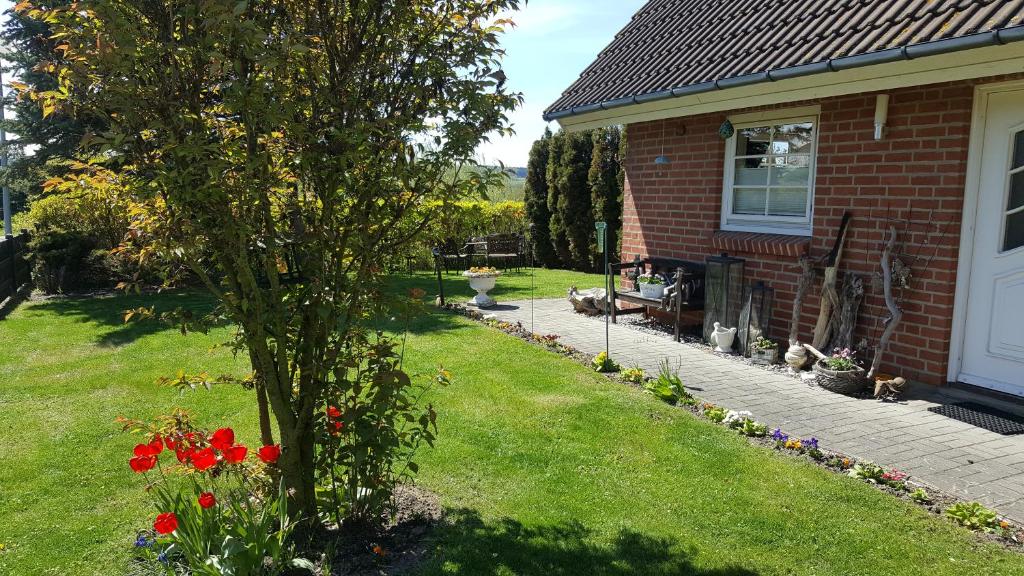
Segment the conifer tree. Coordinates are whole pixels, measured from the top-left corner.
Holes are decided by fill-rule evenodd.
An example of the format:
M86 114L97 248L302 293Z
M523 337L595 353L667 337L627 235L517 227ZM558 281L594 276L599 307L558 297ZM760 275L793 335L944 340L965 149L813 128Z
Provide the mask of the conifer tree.
M565 263L576 270L593 270L592 248L591 243L594 237L594 221L588 175L590 169L593 145L591 132L578 132L565 135L559 157L556 185L558 189L557 202L557 213L561 235L558 240L561 244L562 256ZM560 247L556 241L556 250Z
M565 187L560 184L564 170L562 164L562 158L565 152L565 146L569 136L561 131L553 135L549 147L549 154L546 177L548 188L547 206L550 214L548 234L554 254L560 266L571 266L571 257L568 238L560 207L560 200Z
M592 139L593 143L592 160L588 176L594 220L607 222L607 241L606 246L609 251L609 262L618 261L618 239L621 226L622 202L621 168L619 155L621 138L621 130L617 127L594 130ZM596 236L593 251L595 261L594 265L598 270L602 264L602 255L596 251Z
M550 226L551 213L548 207L548 195L549 189L547 179L548 163L553 136L550 129L546 129L543 137L534 142L529 155L524 199L527 218L531 225L530 242L536 263L546 267L557 267L559 262L551 241Z

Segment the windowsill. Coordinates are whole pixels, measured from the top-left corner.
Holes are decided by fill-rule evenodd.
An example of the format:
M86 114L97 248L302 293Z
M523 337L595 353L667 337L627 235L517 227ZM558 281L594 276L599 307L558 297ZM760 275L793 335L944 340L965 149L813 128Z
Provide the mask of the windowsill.
M712 245L716 251L723 252L770 255L796 258L808 253L811 238L806 236L749 232L728 231L718 230L713 233L711 239Z

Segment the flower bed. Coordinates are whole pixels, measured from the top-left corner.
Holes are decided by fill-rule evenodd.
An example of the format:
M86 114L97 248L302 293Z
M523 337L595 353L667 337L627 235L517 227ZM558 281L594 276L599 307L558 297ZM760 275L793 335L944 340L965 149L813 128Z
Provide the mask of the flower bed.
M860 460L842 453L821 447L817 438L792 437L776 427L770 435L766 425L756 421L751 413L746 411L735 411L696 399L683 389L675 401L652 390L651 383L657 380L648 377L642 385L634 382L634 374L628 370L624 372L601 372L607 377L621 383L647 390L659 397L688 410L696 416L730 428L747 437L750 442L807 460L828 470L861 480L902 499L912 502L936 514L942 515L967 528L986 534L1007 547L1024 552L1024 527L999 516L979 503L962 501L921 482L896 469L887 470L867 460ZM485 314L456 304L447 304L446 308L498 329L506 333L571 358L585 365L591 365L594 358L569 345L561 344L557 335L541 335L529 331L521 324L485 318Z

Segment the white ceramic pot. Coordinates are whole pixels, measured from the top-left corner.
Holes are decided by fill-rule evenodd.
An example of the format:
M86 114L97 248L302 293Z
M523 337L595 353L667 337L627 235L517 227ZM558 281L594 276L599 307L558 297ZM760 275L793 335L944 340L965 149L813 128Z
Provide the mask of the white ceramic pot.
M659 299L663 297L665 288L664 284L643 283L639 283L639 289L642 297L649 298Z
M714 330L711 334L710 339L712 344L716 346L715 351L725 353L731 353L736 333L736 328L723 328L719 322L714 322Z
M477 291L477 295L468 302L480 308L488 308L495 305L496 301L486 293L495 287L497 278L496 276L477 276L475 277L469 277L469 282L470 286L473 290Z
M787 364L793 372L799 372L806 363L807 357L807 351L801 344L795 344L788 349L784 357Z

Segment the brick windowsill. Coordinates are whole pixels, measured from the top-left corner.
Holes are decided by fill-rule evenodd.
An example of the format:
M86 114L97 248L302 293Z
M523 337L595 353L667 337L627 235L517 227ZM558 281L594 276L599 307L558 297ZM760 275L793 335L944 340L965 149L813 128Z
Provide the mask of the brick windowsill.
M711 243L715 250L721 252L771 255L798 258L809 251L810 237L777 234L725 231L718 230L712 234Z

